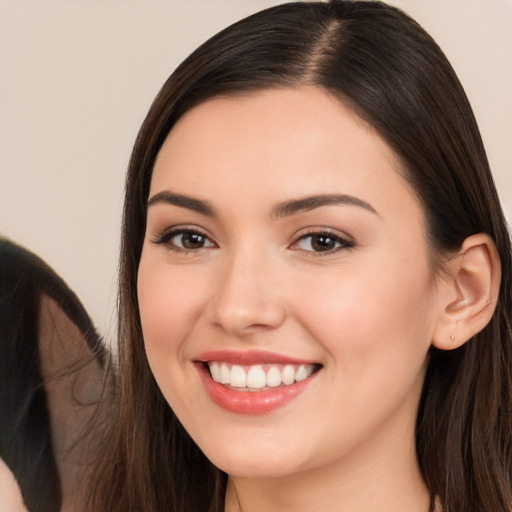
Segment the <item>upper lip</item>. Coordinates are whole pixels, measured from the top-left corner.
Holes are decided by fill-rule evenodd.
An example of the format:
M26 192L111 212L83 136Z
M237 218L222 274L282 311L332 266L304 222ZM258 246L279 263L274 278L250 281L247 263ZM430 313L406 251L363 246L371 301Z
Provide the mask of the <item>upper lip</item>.
M204 363L213 361L241 365L270 364L293 364L297 365L304 364L319 364L314 361L301 359L287 356L268 351L252 350L228 350L218 350L203 352L196 358L196 362L200 362Z

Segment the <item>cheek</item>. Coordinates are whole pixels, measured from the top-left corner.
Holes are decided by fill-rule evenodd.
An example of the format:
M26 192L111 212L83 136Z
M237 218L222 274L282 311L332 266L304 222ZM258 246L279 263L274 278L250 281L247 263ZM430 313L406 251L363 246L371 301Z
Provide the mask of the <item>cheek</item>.
M177 356L182 357L182 342L196 323L199 312L199 299L205 292L198 287L198 280L191 281L189 276L175 269L171 272L165 263L146 261L142 258L138 278L138 298L142 329L147 354L151 365L162 356L167 356L160 362L167 365L172 363L171 356L175 361Z
M333 371L326 372L329 388L339 392L333 393L329 419L326 423L342 425L355 439L369 432L399 409L409 418L417 404L424 377L433 321L433 301L428 297L431 285L428 274L418 274L413 270L404 273L387 266L387 273L350 272L338 280L317 280L308 295L308 306L303 307L299 316L307 320L306 328L315 340L322 345L326 355L327 368ZM351 422L350 418L359 418L356 423ZM337 443L334 436L333 445Z
M205 291L204 287L198 286L199 280L192 279L190 274L175 268L171 269L163 262L151 262L143 258L139 267L138 282L138 298L142 329L146 354L151 370L160 389L169 404L177 415L184 417L184 411L196 408L198 403L198 389L192 385L197 378L195 370L188 363L191 355L189 346L186 341L198 323Z
M298 316L307 320L308 329L329 353L336 364L343 365L350 363L354 372L361 371L371 360L389 364L393 359L408 360L417 359L418 364L422 362L429 347L433 329L432 286L427 266L405 268L400 265L368 266L364 270L350 269L335 277L306 281L302 284L308 298Z

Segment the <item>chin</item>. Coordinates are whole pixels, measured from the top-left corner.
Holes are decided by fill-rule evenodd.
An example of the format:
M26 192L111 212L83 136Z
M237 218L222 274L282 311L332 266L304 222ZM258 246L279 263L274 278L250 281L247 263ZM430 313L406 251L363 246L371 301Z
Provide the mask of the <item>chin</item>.
M219 444L207 447L203 452L210 461L217 467L229 475L244 478L274 478L283 477L304 469L304 463L300 461L295 450L276 450L275 447L267 447L257 444L244 442L242 446L233 444L228 447L223 446Z
M240 460L235 457L229 459L224 457L219 461L212 460L214 465L229 475L234 477L255 479L262 478L278 478L287 476L295 472L290 466L290 461L283 456L283 462L286 461L286 465L278 461L272 461L262 460L261 453L258 459L246 460Z

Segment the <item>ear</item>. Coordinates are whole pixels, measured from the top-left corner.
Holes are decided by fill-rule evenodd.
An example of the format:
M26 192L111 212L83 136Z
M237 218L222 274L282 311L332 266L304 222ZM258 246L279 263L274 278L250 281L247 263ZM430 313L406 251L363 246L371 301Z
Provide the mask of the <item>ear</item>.
M444 274L439 281L438 286L439 316L432 343L437 349L448 350L460 347L487 325L495 310L498 298L501 278L501 264L494 242L488 235L481 233L470 236L465 240L457 254L445 264Z

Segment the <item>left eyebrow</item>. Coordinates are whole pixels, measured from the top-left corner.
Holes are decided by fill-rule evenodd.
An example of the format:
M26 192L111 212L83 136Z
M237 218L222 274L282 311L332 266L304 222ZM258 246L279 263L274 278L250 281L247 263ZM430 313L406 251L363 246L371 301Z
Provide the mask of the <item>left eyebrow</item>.
M272 208L271 216L279 218L314 209L325 206L340 205L356 206L364 209L376 215L380 216L378 212L368 203L354 196L343 194L324 194L320 195L308 196L303 198L286 201L278 204Z
M149 199L147 204L148 208L156 204L160 204L160 203L173 205L191 210L206 216L215 217L216 213L212 206L206 201L181 194L174 193L170 191L162 191L154 195Z

